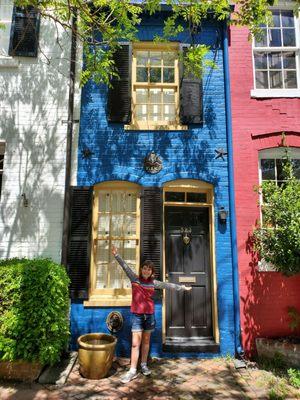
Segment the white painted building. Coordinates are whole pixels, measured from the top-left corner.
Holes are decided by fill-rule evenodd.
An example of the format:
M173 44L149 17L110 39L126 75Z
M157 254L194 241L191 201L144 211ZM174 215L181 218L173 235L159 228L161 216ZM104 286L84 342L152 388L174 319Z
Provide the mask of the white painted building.
M0 29L0 230L0 258L47 256L60 263L61 253L65 175L66 143L68 110L70 53L71 41L70 35L59 28L59 41L56 40L57 31L54 23L48 20L32 20L37 29L37 56L31 56L22 52L22 45L12 54L13 46L14 29L24 22L16 13L11 0L0 0L0 23L5 26L4 30ZM74 119L79 121L79 111L80 91L77 84L75 96L75 108ZM74 129L77 136L78 123L74 123ZM20 52L23 56L11 55Z

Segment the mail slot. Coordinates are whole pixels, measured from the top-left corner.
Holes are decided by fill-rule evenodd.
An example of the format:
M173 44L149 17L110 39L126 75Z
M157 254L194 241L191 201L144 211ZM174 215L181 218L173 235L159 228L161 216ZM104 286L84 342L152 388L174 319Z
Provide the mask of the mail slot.
M182 283L195 283L196 281L196 277L190 277L183 276L179 277L179 282Z

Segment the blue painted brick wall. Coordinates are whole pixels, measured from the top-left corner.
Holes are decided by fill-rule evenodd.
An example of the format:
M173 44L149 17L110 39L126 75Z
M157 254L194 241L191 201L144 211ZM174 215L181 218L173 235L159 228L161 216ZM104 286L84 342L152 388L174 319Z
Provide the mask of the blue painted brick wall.
M77 184L87 186L110 180L126 180L145 186L159 186L168 181L183 178L197 179L213 183L215 188L215 216L216 256L218 295L218 307L221 354L234 354L234 317L232 279L232 260L229 222L225 228L218 224L217 211L221 205L229 210L228 175L227 157L216 159L215 148L227 148L226 135L223 60L223 53L220 47L221 37L221 30L217 23L207 22L197 38L198 43L209 44L214 50L209 51L208 58L215 61L217 68L206 71L203 80L204 98L203 102L205 123L201 126L194 126L186 131L125 131L122 124L108 124L106 116L107 87L90 82L83 88L78 151L78 165ZM79 303L73 303L71 307L71 323L73 346L76 346L76 338L81 334L94 331L107 331L105 320L112 308L85 308ZM118 307L125 317L125 325L119 336L117 352L120 355L129 355L130 347L130 309ZM156 19L144 21L139 28L139 40L153 40L154 35L162 33L162 22ZM161 350L162 308L161 303L156 303L157 328L152 338L151 355L164 356ZM147 174L143 168L143 159L152 150L162 158L164 168L156 175ZM87 147L93 150L93 155L88 159L82 158L81 151ZM190 38L183 34L177 38L179 42L188 43ZM199 356L212 356L208 355L197 354Z

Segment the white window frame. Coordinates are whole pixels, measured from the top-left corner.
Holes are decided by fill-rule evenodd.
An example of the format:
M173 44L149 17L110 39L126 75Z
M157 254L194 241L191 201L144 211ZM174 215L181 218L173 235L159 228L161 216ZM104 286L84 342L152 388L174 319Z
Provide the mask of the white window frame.
M282 97L291 98L296 97L300 97L300 18L296 16L294 12L295 33L296 45L295 47L264 47L266 46L259 47L255 47L255 42L253 38L252 43L252 59L253 77L253 81L254 89L251 90L251 97L256 98L264 98L268 97L275 98ZM256 89L255 68L254 53L259 51L272 52L292 51L295 52L296 66L297 86L299 87L289 89L285 88L279 89ZM293 11L293 4L289 4L285 3L280 3L274 7L270 7L271 11L279 10L288 11Z
M15 58L8 55L10 38L13 12L14 2L8 0L4 0L0 5L0 22L4 25L4 29L0 29L0 68L14 67L12 68L18 67L19 63L19 60Z
M285 156L286 152L286 148L281 147L279 148L272 148L261 150L259 152L258 162L259 174L259 185L263 184L262 183L262 176L261 159L281 159ZM271 263L268 263L263 259L258 262L258 270L261 272L274 272L275 270ZM291 159L300 159L300 147L288 147L288 153ZM262 200L262 196L261 192L259 196L260 212L260 220L262 224L262 215L261 210Z

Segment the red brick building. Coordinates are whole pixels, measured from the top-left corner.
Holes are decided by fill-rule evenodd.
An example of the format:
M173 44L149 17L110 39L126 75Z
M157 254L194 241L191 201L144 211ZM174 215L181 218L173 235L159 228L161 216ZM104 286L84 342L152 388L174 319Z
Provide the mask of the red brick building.
M272 11L274 23L273 27L265 27L261 41L249 42L249 30L232 26L230 34L230 64L235 186L240 294L240 305L242 336L242 343L247 355L255 355L255 338L285 335L291 332L288 325L287 306L294 306L300 310L300 275L286 278L279 273L271 271L269 267L258 263L252 253L249 238L256 220L259 216L259 198L252 188L264 179L281 180L281 158L284 152L282 145L287 144L291 149L291 156L295 164L295 171L300 180L300 47L299 20L293 14L292 10L278 7ZM282 132L286 133L282 141Z

